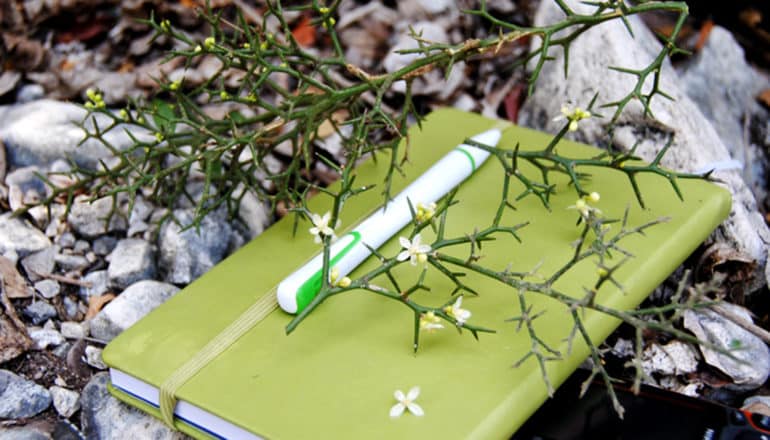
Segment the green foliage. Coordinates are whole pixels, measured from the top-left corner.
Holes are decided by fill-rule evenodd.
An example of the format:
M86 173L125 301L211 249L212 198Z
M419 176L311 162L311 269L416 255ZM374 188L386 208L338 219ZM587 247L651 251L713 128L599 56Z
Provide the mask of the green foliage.
M490 37L453 44L431 42L412 32L420 47L401 52L418 55L412 62L392 73L372 73L348 63L335 28L338 1L325 6L316 0L302 6L285 7L278 1L268 1L260 26L252 26L239 11L234 22L207 8L200 16L211 25L212 35L197 42L165 20L148 19L158 36L168 36L177 43L166 59L181 58L188 67L204 56L214 56L221 66L200 85L188 86L183 78L173 81L159 77L162 93L151 102L133 102L117 115L99 104L98 93L90 96L89 110L106 115L112 123L85 132L113 151L116 161L95 170L78 169L80 180L71 187L55 187L50 200L88 189L96 197L126 193L131 201L140 193L169 208L184 197L196 206L195 223L224 204L235 215L243 186L276 207L284 203L299 216L311 217L304 204L308 193L322 191L335 198L329 224L336 224L345 200L369 189L356 186L353 164L370 155L389 164L388 176L379 188L385 200L391 196L391 181L409 155L402 143L411 120L419 124L421 116L412 97L412 81L435 68L448 74L456 62L479 63L496 55L501 48L524 38L536 38L540 45L511 67L522 67L532 60L534 66L529 78L530 93L554 46L569 54L570 45L585 31L606 21L622 20L631 32L627 16L653 11L671 11L680 17L671 35L665 38L663 51L644 69L615 68L638 78L636 85L624 98L607 105L615 109L613 122L631 101L639 101L649 115L651 100L657 95L668 97L657 85L664 59L679 50L673 45L688 11L684 2L640 2L630 5L621 0L588 3L596 8L589 14L578 14L560 0L555 0L566 16L561 21L544 27L525 27L493 17L484 3L465 13L483 19L491 29ZM660 159L670 145L648 166L635 161L634 153L607 153L586 160L561 156L555 148L564 135L593 110L593 100L584 111L567 114L564 127L544 150L536 151L506 150L468 142L490 151L506 172L501 185L502 195L494 222L466 236L447 237L443 228L454 199L451 195L441 202L429 220L415 219L409 239L430 225L438 231L425 270L438 270L456 284L455 292L440 308L415 302L410 294L426 288L420 280L412 286L401 286L391 270L404 262L372 251L382 265L355 280L335 281L328 261L331 236L324 236L323 286L318 296L286 328L290 332L329 297L358 288L403 304L413 312L415 351L423 328L443 321L474 336L491 330L463 322L454 307L457 293L475 294L472 287L464 284L455 267L497 279L517 292L521 314L510 320L529 333L533 348L519 362L535 357L548 387L552 391L545 364L563 355L539 339L532 323L538 316L530 307L523 292L537 292L567 304L575 324L570 339L580 338L590 347L595 373L610 381L601 361L602 354L583 327L582 310L595 310L638 327L637 350L641 354L641 328L661 329L691 342L696 339L673 326L680 308L702 305L702 296L695 294L669 308L620 313L592 301L596 290L605 283L618 284L612 275L619 265L604 265L609 252L624 252L619 242L629 235L639 234L657 222L634 227L621 218L620 228L609 234L604 219L583 202L579 208L582 232L572 259L557 271L536 282L525 273L493 270L479 262L481 244L501 234L516 235L521 225L505 225L501 221L504 212L523 197L534 196L548 209L554 173L568 176L580 202L591 197L583 186L585 167L607 167L626 174L640 204L644 202L635 178L644 172L664 176L679 195L676 179L703 177L676 173L660 168ZM595 285L580 298L555 290L552 285L579 262L587 259L595 260L599 275ZM287 12L307 14L328 40L330 48L322 53L299 45L286 18ZM120 152L102 136L108 131L121 129L128 123L150 134L135 138L135 146ZM328 126L339 135L344 152L341 162L318 153L321 127ZM311 173L319 163L335 171L342 184L334 193ZM385 100L397 80L407 84L400 109L392 110ZM196 199L185 184L194 175L203 176L203 193ZM534 180L517 171L522 160L539 169L541 178ZM457 246L468 248L468 259L459 259L441 250ZM214 104L225 110L225 118L212 117L204 107ZM510 200L508 192L514 178L525 190ZM268 166L270 157L282 157L281 167ZM653 78L653 87L646 93L641 90L649 76ZM389 287L373 283L378 277L389 280ZM633 364L641 378L641 362ZM568 55L563 68L568 73Z

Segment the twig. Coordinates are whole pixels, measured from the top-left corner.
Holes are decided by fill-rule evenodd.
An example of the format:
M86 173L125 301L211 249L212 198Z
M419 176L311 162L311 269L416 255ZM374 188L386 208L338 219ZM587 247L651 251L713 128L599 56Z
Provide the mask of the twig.
M44 278L50 279L61 282L66 284L75 285L82 287L91 288L93 285L93 283L57 274L51 273L41 273L32 271L37 275Z

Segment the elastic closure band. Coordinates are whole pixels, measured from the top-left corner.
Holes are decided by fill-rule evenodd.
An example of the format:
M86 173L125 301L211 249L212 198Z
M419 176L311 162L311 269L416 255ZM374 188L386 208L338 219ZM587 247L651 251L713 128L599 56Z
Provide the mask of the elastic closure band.
M218 356L254 326L261 321L270 313L278 307L275 288L260 298L233 322L215 337L183 365L168 377L160 386L159 406L162 419L165 424L174 429L179 429L175 426L174 417L174 410L177 402L176 393L181 386L198 373L201 369Z

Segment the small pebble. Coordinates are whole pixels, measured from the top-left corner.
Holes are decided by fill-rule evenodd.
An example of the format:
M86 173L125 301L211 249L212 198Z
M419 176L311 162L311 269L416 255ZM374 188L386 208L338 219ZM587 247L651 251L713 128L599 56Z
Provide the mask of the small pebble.
M49 319L57 316L57 310L51 305L44 301L35 301L24 309L23 314L31 320L33 324L40 325Z
M30 328L28 331L30 337L34 342L34 347L38 350L43 350L51 346L58 346L65 342L64 337L58 331L49 329L39 328Z
M87 323L85 322L81 323L72 321L66 321L61 323L61 333L65 338L70 339L83 339L88 336Z
M87 364L91 366L100 370L104 370L108 368L106 364L102 361L102 349L90 345L85 348L85 360Z
M76 391L71 390L58 386L51 386L49 390L52 397L54 407L59 415L65 418L69 418L80 408L80 404L79 400L80 396Z
M93 241L92 249L95 254L101 256L105 256L109 254L115 247L117 243L117 239L114 237L109 235L105 235L97 238Z
M99 296L107 292L109 288L109 279L107 270L97 270L89 273L81 279L82 281L90 283L92 287L80 287L79 291L79 295L82 300L87 303L90 297L95 296Z
M60 285L57 281L49 279L45 279L35 283L34 287L45 299L50 299L58 295L60 291Z
M34 282L40 280L41 278L40 274L47 274L53 272L55 265L55 257L59 251L59 247L55 245L31 254L21 260L21 265L24 269L29 279Z
M58 236L59 237L55 240L57 244L64 248L72 248L76 241L75 237L71 232L67 231Z
M76 270L88 267L89 263L84 256L76 255L59 254L55 256L55 260L59 267L65 270Z
M73 299L68 296L64 296L62 302L63 307L64 305L64 310L65 314L64 319L73 320L77 319L79 314L79 303Z
M77 240L74 245L73 247L73 251L78 254L84 255L85 253L89 251L90 247L90 245L87 241L83 240Z

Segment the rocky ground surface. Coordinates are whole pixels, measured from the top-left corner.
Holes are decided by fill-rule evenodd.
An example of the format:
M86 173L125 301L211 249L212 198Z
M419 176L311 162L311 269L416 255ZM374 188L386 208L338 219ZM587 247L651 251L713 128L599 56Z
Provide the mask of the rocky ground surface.
M129 96L145 96L156 86L149 78L164 72L173 78L175 66L158 64L159 45L150 42L148 29L131 20L153 8L192 30L198 26L187 2L122 1L117 2L81 1L63 2L9 2L0 17L7 30L1 32L11 68L0 74L0 138L0 294L0 439L64 439L183 438L160 422L115 400L105 391L108 378L100 353L106 343L267 227L275 219L266 206L254 198L244 197L239 218L230 222L224 209L208 215L197 230L181 227L194 215L192 206L181 200L173 212L177 222L157 223L168 211L139 196L130 210L126 200L103 199L88 203L86 194L76 198L67 214L65 199L17 217L10 212L49 195L45 179L61 179L70 166L65 157L84 163L104 155L96 144L81 143L83 133L72 124L83 119L84 109L66 100L80 101L87 87L104 89L107 105L120 104ZM721 344L741 343L743 363L680 341L650 341L643 357L646 370L656 385L770 412L765 402L770 364L766 329L770 323L765 271L769 238L765 217L767 205L767 149L770 145L768 110L755 99L770 87L767 74L747 62L742 48L729 31L716 26L692 59L667 68L664 80L678 100L653 109L660 119L652 122L631 111L622 122L623 129L649 139L650 146L664 134L676 131L679 154L669 166L690 171L716 166L737 202L730 219L689 264L704 273L724 272L730 282L733 304L724 310L688 314L683 325L697 335ZM610 65L637 65L657 42L636 20L637 38L628 40L621 25L581 36L571 57L570 77L565 80L558 65L544 70L535 93L519 108L523 96L521 76L500 77L493 66L481 67L473 82L457 66L446 84L434 77L414 86L426 109L449 105L493 116L519 120L522 124L555 132L552 122L563 102L588 102L597 70ZM464 21L452 2L407 1L403 2L344 2L338 25L350 60L368 69L396 70L404 61L391 51L415 44L406 36L410 25L437 41L458 41ZM547 23L559 11L546 3L493 1L489 8L512 19ZM612 142L602 137L602 120L584 125L574 136L589 143L627 148L622 133ZM628 78L606 74L602 102L612 101L614 91L628 89ZM90 10L89 21L63 25L55 19L74 6ZM630 341L619 333L609 340L614 353L621 359L633 356ZM27 25L50 30L33 35L22 31ZM129 137L116 133L114 145L130 143ZM204 63L196 70L203 78L210 67ZM665 296L666 285L656 294Z

